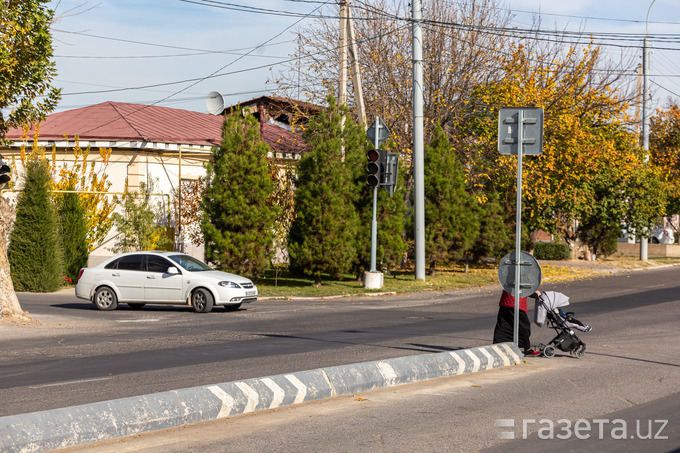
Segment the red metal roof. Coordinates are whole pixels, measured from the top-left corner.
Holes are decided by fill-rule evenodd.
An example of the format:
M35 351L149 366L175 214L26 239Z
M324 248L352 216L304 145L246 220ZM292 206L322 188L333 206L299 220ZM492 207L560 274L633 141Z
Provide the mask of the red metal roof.
M109 101L95 105L48 115L45 121L40 125L39 136L40 141L56 141L63 140L65 134L71 140L77 135L81 141L140 141L214 146L220 144L222 135L223 116L171 108ZM297 135L283 128L270 124L261 124L262 139L270 146L273 153L299 153L305 150L306 146ZM6 135L6 139L21 140L24 131L11 128ZM33 127L29 133L29 139L34 133Z
M214 145L220 143L223 117L185 110L154 106L114 102L105 102L95 105L48 115L45 121L40 126L39 139L44 140L63 140L65 134L71 139L77 134L81 140L141 141L207 145ZM22 132L11 128L5 138L16 140L20 139Z

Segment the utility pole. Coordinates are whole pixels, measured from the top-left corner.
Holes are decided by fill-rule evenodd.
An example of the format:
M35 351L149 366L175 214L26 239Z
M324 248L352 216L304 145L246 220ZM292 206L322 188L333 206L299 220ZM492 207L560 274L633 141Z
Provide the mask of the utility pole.
M646 35L643 42L643 87L642 94L643 98L642 107L642 144L645 155L645 164L648 160L649 141L648 124L648 44L648 39ZM640 237L640 260L647 261L648 259L648 241L646 231L642 231Z
M351 14L349 0L340 0L339 49L340 53L339 70L339 74L338 105L347 105L348 53L351 60L352 81L358 118L364 129L367 127L366 120L365 106L363 96L363 89L359 70L358 55ZM344 128L344 116L341 122Z
M365 130L367 126L365 107L363 94L363 90L359 68L358 54L354 30L351 12L351 10L348 5L347 10L347 32L349 40L349 50L352 66L352 77L355 101L357 108L358 119Z
M645 37L643 43L642 67L643 75L642 100L642 144L645 155L645 163L647 163L649 156L649 142L648 105L649 96L648 92L649 88L648 79L649 66L648 39L648 29L649 15L652 6L656 0L652 0L648 9L646 20L646 28ZM648 257L648 244L647 231L643 231L640 237L640 260L647 261Z
M347 58L348 54L347 47L347 30L348 8L348 4L346 0L340 0L339 4L340 8L339 44L340 59L339 76L338 105L346 105L347 97ZM343 127L344 125L344 116L343 118Z
M642 120L641 116L642 100L643 69L643 65L638 63L637 70L636 99L635 106L635 133L637 140L638 147L641 145L641 126Z
M420 280L425 280L425 217L424 194L424 144L423 121L423 69L422 46L422 0L412 0L412 53L413 75L413 149L414 183L415 265L415 279Z

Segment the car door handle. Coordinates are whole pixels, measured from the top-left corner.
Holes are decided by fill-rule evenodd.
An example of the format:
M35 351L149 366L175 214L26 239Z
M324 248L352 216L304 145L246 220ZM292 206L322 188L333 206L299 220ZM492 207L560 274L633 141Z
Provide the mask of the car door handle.
M112 276L117 277L121 276L120 275L120 273L112 273Z
M147 275L147 277L145 278L150 279L155 279L155 276L153 275Z

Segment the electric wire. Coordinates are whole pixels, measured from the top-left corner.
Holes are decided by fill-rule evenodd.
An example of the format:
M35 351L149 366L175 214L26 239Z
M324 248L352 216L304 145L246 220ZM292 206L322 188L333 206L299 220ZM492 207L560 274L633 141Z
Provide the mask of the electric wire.
M253 48L248 54L240 56L220 68L209 75L202 78L195 79L189 85L166 97L152 104L142 106L125 116L129 116L139 112L154 105L164 102L173 97L185 91L203 81L215 76L221 71L239 61L252 52L266 45L280 36L288 30L296 25L304 19L303 17L274 36L263 43ZM83 135L96 128L104 126L105 125L100 125L80 133ZM308 14L312 14L324 5L320 5L313 10ZM106 124L110 124L118 119L115 119ZM326 3L330 2L332 0L328 0Z

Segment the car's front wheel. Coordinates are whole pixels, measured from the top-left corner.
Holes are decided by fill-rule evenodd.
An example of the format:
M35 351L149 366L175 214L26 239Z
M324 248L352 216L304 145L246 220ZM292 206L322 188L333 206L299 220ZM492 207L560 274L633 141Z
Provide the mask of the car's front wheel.
M94 296L93 301L97 309L101 310L106 311L114 310L117 306L118 303L116 294L111 288L104 286L97 289Z
M211 311L214 303L213 298L210 292L202 288L197 288L192 294L191 300L194 311L201 313L207 313Z

